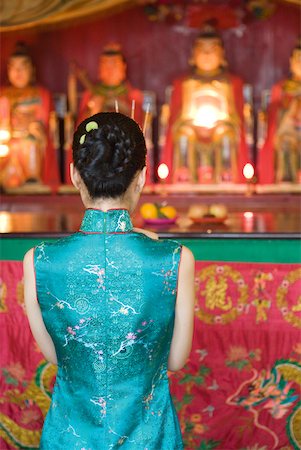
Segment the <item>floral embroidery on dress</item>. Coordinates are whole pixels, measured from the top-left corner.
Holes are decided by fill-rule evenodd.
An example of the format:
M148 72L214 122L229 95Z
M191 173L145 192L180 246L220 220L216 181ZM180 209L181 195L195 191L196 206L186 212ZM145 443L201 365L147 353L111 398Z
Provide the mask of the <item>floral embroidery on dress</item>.
M176 415L171 403L167 377L167 361L173 330L180 249L180 245L173 241L158 241L134 232L128 210L112 210L105 212L97 210L87 210L79 233L53 244L47 244L36 253L35 260L39 301L44 321L58 351L58 375L50 411L41 440L41 450L50 446L59 436L61 448L79 450L96 448L96 435L99 448L116 449L122 446L140 450L182 449L182 441ZM162 419L162 410L167 411ZM156 258L148 258L151 253ZM141 409L143 416L141 423Z
M101 289L105 290L104 282L105 280L105 270L104 268L100 268L99 265L94 265L88 264L87 266L83 268L83 270L89 273L97 276L97 280L96 280L98 284L98 288Z

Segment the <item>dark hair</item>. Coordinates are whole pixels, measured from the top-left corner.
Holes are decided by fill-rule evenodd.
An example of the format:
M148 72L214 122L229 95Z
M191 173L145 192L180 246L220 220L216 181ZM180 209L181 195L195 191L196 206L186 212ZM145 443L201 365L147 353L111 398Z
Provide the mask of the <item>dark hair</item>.
M74 135L73 142L73 158L74 164L87 188L91 198L115 198L120 196L126 191L138 170L142 170L145 165L146 157L146 145L143 133L138 124L131 118L123 114L115 112L103 112L94 115L83 121L78 127ZM93 126L98 128L87 131Z

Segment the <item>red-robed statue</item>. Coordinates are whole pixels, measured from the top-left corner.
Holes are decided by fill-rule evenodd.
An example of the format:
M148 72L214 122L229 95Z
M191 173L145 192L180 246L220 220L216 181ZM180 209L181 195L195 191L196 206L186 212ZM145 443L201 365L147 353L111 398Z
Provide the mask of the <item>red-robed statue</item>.
M170 116L165 145L161 159L170 169L170 181L175 182L202 183L219 183L226 182L235 183L243 181L242 169L247 160L247 149L245 138L243 111L244 106L243 93L243 84L241 79L229 73L226 68L223 45L220 37L214 29L208 25L204 29L194 43L191 61L193 68L192 73L174 81L170 107Z
M0 173L0 183L4 189L9 188L18 188L27 185L35 186L46 185L56 186L59 182L57 159L52 142L49 137L49 123L51 114L53 110L51 95L49 91L34 82L34 68L32 60L24 43L17 43L16 49L9 58L8 65L8 78L10 85L0 88L0 139L2 146ZM6 153L2 150L6 148Z
M267 134L266 139L261 149L259 149L258 168L259 182L262 184L283 183L301 183L301 42L293 50L290 60L291 77L281 81L272 87L271 97L267 113Z
M74 78L78 78L86 89L83 93L78 112L76 122L79 123L86 118L99 112L118 111L129 116L133 116L142 128L145 115L143 111L143 95L142 91L133 87L127 79L127 65L119 44L114 43L105 46L99 58L98 71L98 80L94 85L88 78L84 70L74 66L69 78L69 86L75 86ZM72 159L71 151L68 151L65 167L65 179L67 183L70 182L69 171L69 166ZM69 103L75 103L75 99L72 100L72 89L69 89Z

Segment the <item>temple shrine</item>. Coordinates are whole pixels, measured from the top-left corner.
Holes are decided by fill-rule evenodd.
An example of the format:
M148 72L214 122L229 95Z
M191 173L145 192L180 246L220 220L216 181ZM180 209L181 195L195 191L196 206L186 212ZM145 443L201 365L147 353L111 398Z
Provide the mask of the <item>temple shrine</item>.
M57 368L46 360L34 342L27 320L24 305L22 260L28 249L43 242L53 242L79 230L84 208L70 177L73 133L82 120L98 112L120 111L136 120L145 135L147 150L146 183L132 219L134 226L157 233L160 239L176 240L190 249L196 260L195 283L195 329L191 354L183 369L169 374L170 387L180 424L185 450L292 450L301 448L301 290L301 6L299 0L215 0L211 1L115 0L111 2L89 0L48 2L37 0L33 9L28 2L10 1L3 4L0 21L0 181L1 199L0 222L1 244L0 299L0 450L38 449L44 420L49 409ZM120 448L136 450L122 438Z

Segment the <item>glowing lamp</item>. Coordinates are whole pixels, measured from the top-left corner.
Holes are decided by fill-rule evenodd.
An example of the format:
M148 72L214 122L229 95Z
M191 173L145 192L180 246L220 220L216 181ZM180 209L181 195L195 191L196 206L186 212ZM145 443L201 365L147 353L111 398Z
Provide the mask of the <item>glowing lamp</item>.
M164 163L161 163L158 168L157 173L158 173L158 177L162 180L166 179L167 178L169 174L169 170L168 166Z
M254 216L253 212L249 211L247 211L243 213L243 230L248 233L254 231Z
M8 141L10 138L10 132L8 130L4 129L0 129L0 141L5 142L3 141Z
M194 125L206 128L213 128L216 124L216 123L219 119L220 114L218 108L215 106L208 103L207 103L198 108L194 122Z
M0 232L3 233L7 233L12 231L12 219L10 213L2 211L0 213Z
M248 163L244 165L243 172L244 177L248 180L251 180L253 178L254 174L254 169L252 165L253 164Z
M9 148L8 145L4 144L0 144L0 157L4 157L8 156L9 152Z

